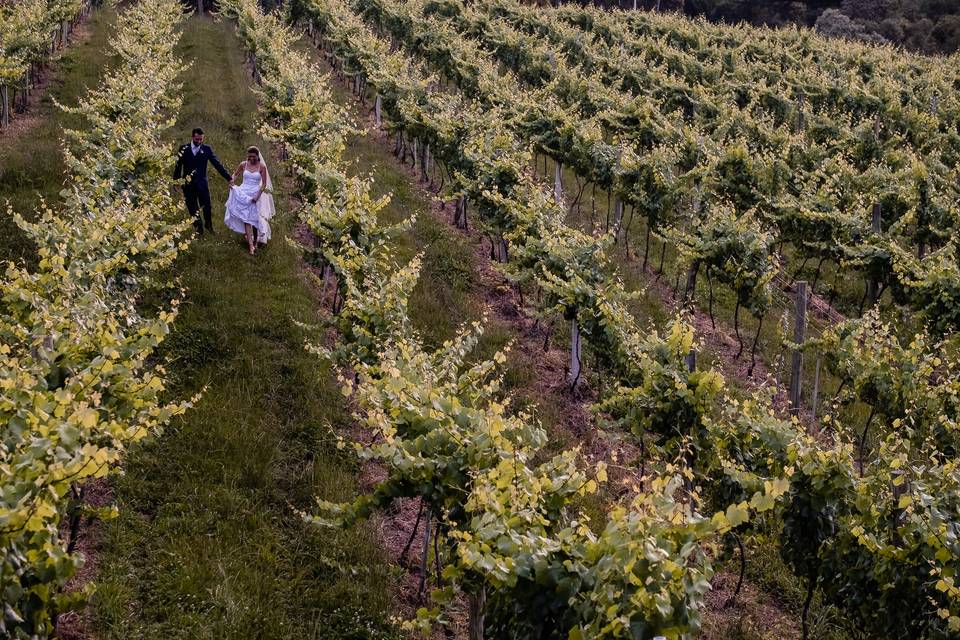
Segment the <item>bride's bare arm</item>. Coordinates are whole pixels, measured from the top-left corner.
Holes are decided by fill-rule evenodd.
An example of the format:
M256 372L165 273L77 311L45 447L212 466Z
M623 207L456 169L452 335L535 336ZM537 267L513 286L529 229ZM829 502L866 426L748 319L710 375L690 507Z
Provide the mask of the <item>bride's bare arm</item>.
M259 167L259 171L261 178L260 185L260 189L257 195L253 200L255 202L257 201L266 189L267 179L267 171L265 166L262 162Z
M238 167L235 171L232 176L232 180L235 182L238 176L242 173L246 163L245 161L244 161L240 163Z

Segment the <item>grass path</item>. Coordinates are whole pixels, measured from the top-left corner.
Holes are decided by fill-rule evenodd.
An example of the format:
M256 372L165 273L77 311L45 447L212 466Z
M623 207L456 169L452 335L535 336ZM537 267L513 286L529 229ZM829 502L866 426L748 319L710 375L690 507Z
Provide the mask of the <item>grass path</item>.
M298 270L298 252L284 241L293 224L291 211L279 211L273 242L254 259L246 256L238 236L225 231L221 221L225 190L223 180L213 178L216 236L199 239L177 267L188 290L185 306L165 347L176 398L205 389L202 400L171 430L127 459L125 476L114 482L121 518L102 527L92 627L97 637L107 639L388 638L386 619L392 607L389 570L369 529L348 532L320 531L304 526L291 507L309 508L315 495L345 499L355 491L356 467L351 455L337 455L331 432L345 426L350 416L330 372L302 349L303 336L294 321L316 321L317 312L310 288ZM255 100L231 26L193 17L186 26L179 54L194 65L185 78L185 104L175 131L184 140L193 125L203 126L214 149L226 164L238 162L246 145L257 142ZM277 191L286 188L281 168L273 163Z
M392 224L415 214L416 221L411 230L397 239L398 260L405 261L419 253L423 254L420 276L410 301L411 320L428 346L436 346L453 336L458 327L466 322L481 319L483 302L479 298L478 267L470 240L430 213L431 196L422 189L408 171L400 166L392 152L392 147L375 131L353 138L345 154L348 161L355 163L354 173L372 175L374 197L390 194L390 203L381 215ZM365 111L343 84L331 75L328 82L333 98L352 113L360 126L372 126ZM305 47L305 49L323 69L316 51ZM483 349L491 336L480 344Z

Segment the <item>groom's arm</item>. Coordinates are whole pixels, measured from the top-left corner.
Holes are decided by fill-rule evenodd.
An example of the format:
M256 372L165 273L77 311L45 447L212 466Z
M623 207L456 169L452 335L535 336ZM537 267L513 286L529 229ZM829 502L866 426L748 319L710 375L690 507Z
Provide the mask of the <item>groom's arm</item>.
M209 148L209 160L214 166L223 178L229 182L232 180L232 176L226 169L219 160L211 148L207 147Z
M184 157L182 148L178 150L177 161L175 167L173 177L176 181L177 180L181 179L183 172L183 159Z

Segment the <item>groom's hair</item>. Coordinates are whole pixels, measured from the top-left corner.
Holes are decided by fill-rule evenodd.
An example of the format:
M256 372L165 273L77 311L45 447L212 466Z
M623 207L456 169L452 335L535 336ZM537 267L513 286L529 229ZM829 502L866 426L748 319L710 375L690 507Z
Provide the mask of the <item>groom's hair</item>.
M199 127L197 127L192 130L192 134L190 135L202 135L204 134L203 130Z

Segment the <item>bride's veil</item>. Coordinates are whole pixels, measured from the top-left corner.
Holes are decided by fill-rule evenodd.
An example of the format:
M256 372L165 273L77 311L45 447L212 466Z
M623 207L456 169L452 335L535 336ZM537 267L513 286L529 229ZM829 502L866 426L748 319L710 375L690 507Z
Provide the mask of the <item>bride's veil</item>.
M266 162L262 154L260 160L266 172L266 186L264 191L258 201L258 213L263 219L268 220L274 216L275 212L274 199L272 194L273 186L270 172Z

